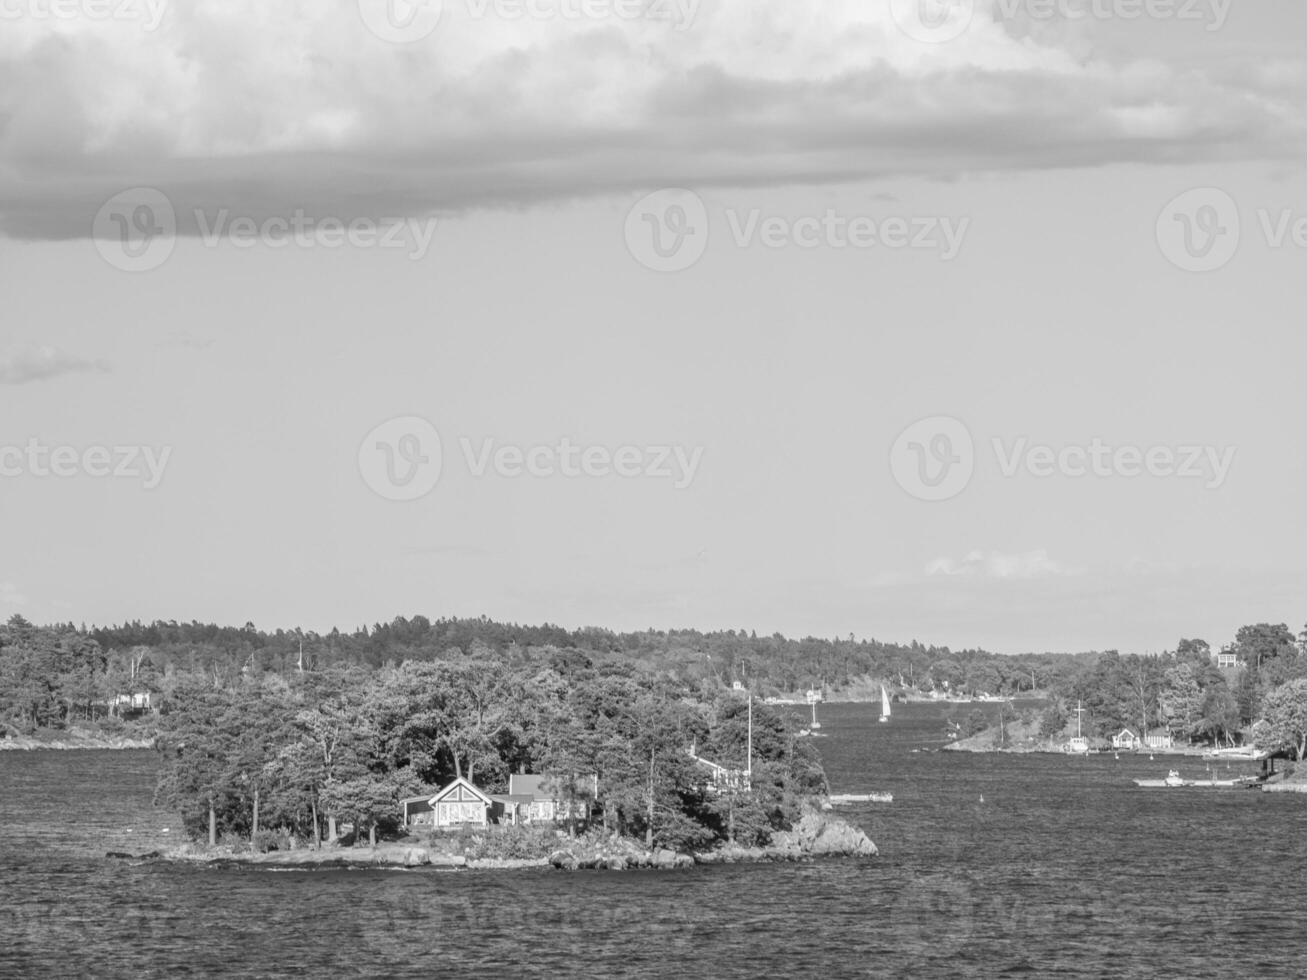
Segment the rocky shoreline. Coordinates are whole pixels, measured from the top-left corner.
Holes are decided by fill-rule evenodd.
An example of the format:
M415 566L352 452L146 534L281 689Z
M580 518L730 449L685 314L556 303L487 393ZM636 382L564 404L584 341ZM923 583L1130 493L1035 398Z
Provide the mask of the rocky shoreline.
M305 848L256 854L189 844L168 851L137 855L110 852L107 857L119 859L185 861L214 866L253 866L274 869L301 868L369 868L459 870L514 870L537 869L618 871L644 869L668 870L715 864L800 861L830 857L874 857L879 851L862 830L837 817L808 811L791 831L777 831L767 847L728 845L704 852L680 853L666 849L648 850L638 842L615 835L585 839L561 838L549 853L527 858L481 857L443 851L426 844L406 841L388 842L376 846Z
M139 738L83 735L75 732L68 732L55 739L43 739L30 736L12 736L0 739L0 751L29 751L52 750L62 751L85 750L131 750L152 749L154 745L154 738L143 739Z

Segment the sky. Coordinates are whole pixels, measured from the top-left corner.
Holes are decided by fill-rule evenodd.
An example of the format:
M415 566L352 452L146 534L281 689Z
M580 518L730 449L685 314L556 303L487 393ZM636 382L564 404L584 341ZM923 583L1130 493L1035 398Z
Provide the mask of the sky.
M1307 6L1296 0L881 0L658 0L649 8L621 0L343 0L272 4L243 0L0 0L0 616L94 624L163 618L328 631L418 614L627 629L716 628L1027 651L1164 651L1186 636L1225 644L1245 622L1307 623L1301 423L1307 403L1301 311L1307 279Z

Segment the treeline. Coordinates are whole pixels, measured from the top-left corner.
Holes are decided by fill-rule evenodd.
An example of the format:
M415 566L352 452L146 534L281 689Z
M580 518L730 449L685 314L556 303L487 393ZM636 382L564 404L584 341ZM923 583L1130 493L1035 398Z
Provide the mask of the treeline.
M564 657L576 655L597 663L619 663L674 677L692 685L707 682L729 687L737 680L760 696L796 694L816 686L834 697L863 681L888 684L893 690L958 692L1014 695L1048 689L1093 654L1003 656L976 649L953 651L946 647L886 643L872 639L763 636L741 630L710 632L682 630L619 633L594 627L571 631L555 626L520 626L482 618L433 620L419 615L349 631L260 630L248 623L240 628L197 623L160 622L89 628L68 623L39 629L16 616L0 632L0 649L26 644L49 648L78 643L83 649L73 657L29 656L25 671L59 692L45 710L35 711L43 726L84 717L90 705L145 690L166 698L177 677L204 674L220 687L250 674L290 674L356 667L370 670L406 662L433 662L457 654L511 658L529 652ZM83 678L74 684L70 672Z
M171 692L157 743L165 761L158 798L181 813L188 832L195 838L232 836L259 841L259 829L316 841L349 823L355 835L391 834L402 825L401 799L429 793L461 775L488 792L506 792L509 773L550 773L561 799L587 802L590 821L663 847L702 848L722 838L760 845L797 818L802 797L827 790L816 751L786 731L778 714L755 704L752 728L752 792L715 794L709 790L710 773L690 756L689 748L725 767L747 768L748 699L725 691L703 691L623 665L596 665L584 657L525 654L473 658L459 653L432 661L412 661L370 672L354 667L290 674L249 674L227 687L196 677Z

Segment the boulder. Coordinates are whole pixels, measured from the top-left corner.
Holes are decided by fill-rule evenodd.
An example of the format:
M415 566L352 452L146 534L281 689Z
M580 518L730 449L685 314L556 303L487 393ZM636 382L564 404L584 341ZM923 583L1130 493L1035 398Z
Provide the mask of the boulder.
M431 862L431 855L425 848L410 848L405 851L404 860L405 867L415 867L423 865L429 865Z
M559 850L550 854L549 859L549 864L556 869L561 870L576 870L578 863L576 856L569 851L563 850Z
M654 851L651 856L650 865L653 867L663 869L674 868L676 865L676 852L664 848Z

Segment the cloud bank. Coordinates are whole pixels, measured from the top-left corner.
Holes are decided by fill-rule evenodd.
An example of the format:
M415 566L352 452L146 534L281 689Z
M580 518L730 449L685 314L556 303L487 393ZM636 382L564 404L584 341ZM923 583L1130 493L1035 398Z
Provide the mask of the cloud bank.
M951 177L967 172L1229 158L1288 159L1302 156L1307 66L1297 61L1233 56L1207 61L1105 60L1073 28L1019 27L997 15L1000 0L977 0L969 29L946 43L924 43L906 34L890 0L700 0L659 0L658 10L694 11L687 23L647 16L564 17L564 0L537 0L537 15L507 19L502 0L445 0L437 28L412 44L389 43L370 31L360 11L382 0L190 0L168 4L156 31L132 21L19 19L0 24L0 231L26 240L85 237L101 204L125 187L150 186L164 191L178 207L181 233L195 233L190 210L223 208L258 219L301 209L346 220L508 207L664 186L775 186L907 174Z

